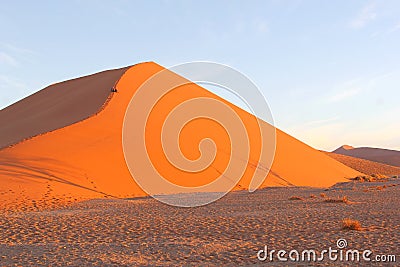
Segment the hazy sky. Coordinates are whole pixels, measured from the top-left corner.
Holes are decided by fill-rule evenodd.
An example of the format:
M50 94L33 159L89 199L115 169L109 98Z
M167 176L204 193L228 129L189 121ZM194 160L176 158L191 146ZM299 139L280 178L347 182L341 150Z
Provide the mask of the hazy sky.
M316 148L331 150L343 144L391 148L400 150L400 1L319 1L282 1L126 1L73 0L67 1L1 1L0 16L0 109L54 82L145 61L154 61L166 67L183 62L205 60L227 64L245 73L259 86L270 104L277 126L297 138Z

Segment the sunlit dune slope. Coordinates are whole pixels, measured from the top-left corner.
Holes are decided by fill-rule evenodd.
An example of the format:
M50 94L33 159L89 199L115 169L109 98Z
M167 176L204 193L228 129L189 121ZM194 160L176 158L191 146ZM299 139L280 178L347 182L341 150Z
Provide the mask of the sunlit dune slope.
M154 63L142 63L129 68L113 71L112 78L107 79L100 74L99 78L107 80L99 83L99 87L104 86L104 91L89 94L82 100L80 94L65 95L71 97L70 110L67 103L59 113L53 113L51 109L43 109L42 126L36 133L42 133L43 129L54 130L37 136L0 151L0 196L3 207L46 207L53 204L106 196L121 197L133 197L146 195L131 176L124 159L122 143L122 131L125 113L131 99L140 85L164 68ZM197 120L183 128L179 141L183 155L196 160L199 155L198 142L207 137L213 139L217 148L215 159L210 166L203 171L191 175L171 167L163 154L159 131L163 116L169 112L177 103L190 99L202 97L223 100L198 85L190 83L178 89L174 94L167 96L156 106L155 111L150 115L146 133L146 145L155 167L172 182L186 186L196 186L204 184L220 176L229 160L230 151L229 136L220 125L206 120ZM276 136L276 152L271 171L262 186L286 186L290 185L324 187L361 174L277 129ZM255 117L235 106L229 104L241 119L249 136L250 154L244 174L235 189L247 189L254 172L260 175L268 173L268 168L258 161L260 153L258 146L260 138L256 129L257 121ZM14 116L1 112L1 117L10 116L14 121L25 120L25 112L18 116L19 108L15 107ZM262 128L269 132L273 132L274 128L265 122L260 122ZM107 95L109 90L118 79L116 86L118 92ZM79 114L74 119L62 117L70 112ZM18 139L2 138L0 143L7 144ZM172 79L181 79L177 74L169 73ZM234 157L233 162L240 163L242 157ZM80 120L91 113L95 114L88 119ZM105 107L99 112L94 111L106 103ZM223 177L228 183L233 177ZM96 79L87 82L98 83ZM88 112L87 105L93 106ZM14 128L18 135L18 126ZM175 142L177 137L170 137ZM79 117L79 122L73 123ZM139 163L136 168L142 168ZM82 82L77 78L76 83Z

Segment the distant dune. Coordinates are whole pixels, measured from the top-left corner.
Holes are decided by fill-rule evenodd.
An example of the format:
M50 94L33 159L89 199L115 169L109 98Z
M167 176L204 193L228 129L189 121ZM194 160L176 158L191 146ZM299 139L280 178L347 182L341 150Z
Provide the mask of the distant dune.
M122 145L122 128L126 109L132 97L143 82L164 68L154 63L141 63L128 68L104 72L53 85L11 106L0 111L0 144L3 148L0 152L0 207L7 209L37 209L66 204L84 199L104 197L116 197L120 198L144 196L147 195L133 180L125 162ZM220 176L229 158L230 143L228 138L221 128L200 120L196 126L185 129L185 140L181 145L184 152L192 156L198 154L198 141L208 136L217 142L217 157L210 167L194 175L173 168L165 159L160 141L160 127L164 115L173 107L186 100L201 97L213 98L228 103L236 112L243 122L250 137L250 159L247 163L247 168L235 190L247 189L254 173L265 174L269 171L263 164L256 161L260 153L257 149L258 132L254 131L257 119L250 114L220 98L196 84L190 83L178 89L178 93L159 105L149 129L150 142L146 143L157 170L167 176L170 181L183 185L203 184ZM316 150L277 129L276 155L270 173L261 187L272 186L303 186L326 187L359 175L359 172ZM261 121L261 127L267 131L275 130L271 125ZM184 79L170 71L170 79ZM115 93L111 92L113 85L119 91ZM240 158L232 159L239 162ZM224 177L228 181L231 177Z
M329 152L326 152L326 154L338 161L358 171L368 175L378 174L387 175L400 175L400 168L393 166L376 162L358 158Z
M400 151L391 150L378 148L371 148L367 147L355 148L351 146L345 145L333 151L332 153L340 154L349 156L368 160L385 164L400 167Z

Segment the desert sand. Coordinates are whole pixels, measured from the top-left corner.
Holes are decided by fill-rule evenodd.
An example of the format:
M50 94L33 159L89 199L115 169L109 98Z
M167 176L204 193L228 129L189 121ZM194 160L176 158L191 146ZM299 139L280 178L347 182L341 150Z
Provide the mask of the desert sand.
M1 122L11 120L10 126L1 129L2 145L7 146L0 150L0 208L4 210L39 210L67 205L80 200L109 197L118 198L146 196L146 194L133 180L125 163L122 146L122 128L126 109L132 97L143 82L164 68L153 62L135 65L131 67L101 73L53 85L1 111ZM268 169L257 161L260 154L258 143L260 139L255 117L195 84L189 82L163 99L156 108L155 114L149 124L149 136L150 142L146 143L149 153L158 170L175 183L189 186L207 183L218 177L225 168L229 157L230 146L228 136L218 126L210 125L207 120L198 120L194 126L185 128L183 132L187 138L182 137L181 148L189 158L199 156L198 141L207 137L212 138L217 144L216 158L211 167L193 175L177 170L165 158L160 141L160 131L163 116L178 104L186 100L202 97L217 99L226 103L236 112L243 122L250 137L250 156L244 174L234 190L248 189L253 173L267 175ZM266 180L261 186L303 186L326 187L362 174L277 129L276 130L276 152L274 162ZM170 71L166 81L179 81L184 79ZM267 133L275 130L271 125L261 121L261 126ZM111 92L111 88L116 88L118 92ZM242 158L233 158L239 163ZM228 183L230 177L225 177Z
M67 208L36 212L16 212L0 215L0 266L100 266L287 266L287 262L259 262L256 253L266 245L271 249L299 250L312 249L320 251L329 247L336 248L336 241L340 238L346 238L349 249L372 250L374 254L397 255L397 262L389 264L373 264L373 266L397 266L400 255L400 216L397 203L400 196L400 181L396 179L377 183L361 183L353 182L338 184L330 188L280 187L267 188L251 193L244 191L233 192L216 202L206 206L194 208L179 208L165 205L151 198L100 200L92 200L76 203ZM292 263L296 266L366 266L365 262L355 263L326 261L317 263ZM341 220L348 218L361 222L362 227L361 231L342 230ZM348 203L334 202L330 203L326 200L347 197ZM301 200L290 200L294 196Z

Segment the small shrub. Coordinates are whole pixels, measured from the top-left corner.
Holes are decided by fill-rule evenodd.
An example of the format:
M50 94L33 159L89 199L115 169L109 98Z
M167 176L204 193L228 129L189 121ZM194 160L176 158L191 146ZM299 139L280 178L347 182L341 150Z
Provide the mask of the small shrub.
M376 174L374 175L375 181L386 180L390 177L388 175Z
M346 218L342 220L342 229L346 230L350 230L361 231L363 229L361 223L359 221L350 219L348 218Z
M326 198L327 197L325 193L320 193L320 195L322 198Z
M375 180L375 178L371 176L358 176L354 178L351 178L350 180L362 182L371 182Z
M356 176L358 177L351 178L349 179L354 181L365 182L367 180L367 176Z
M354 178L350 178L350 180L362 182L369 182L384 181L388 179L388 176L379 174L374 174L370 175L364 175L358 176Z
M350 203L347 197L348 196L345 196L341 198L328 198L324 200L325 202L330 203L344 203L348 204Z
M290 200L303 200L303 198L298 196L293 196L288 199Z
M312 195L311 193L310 198L314 198L313 199L318 197L313 194Z

